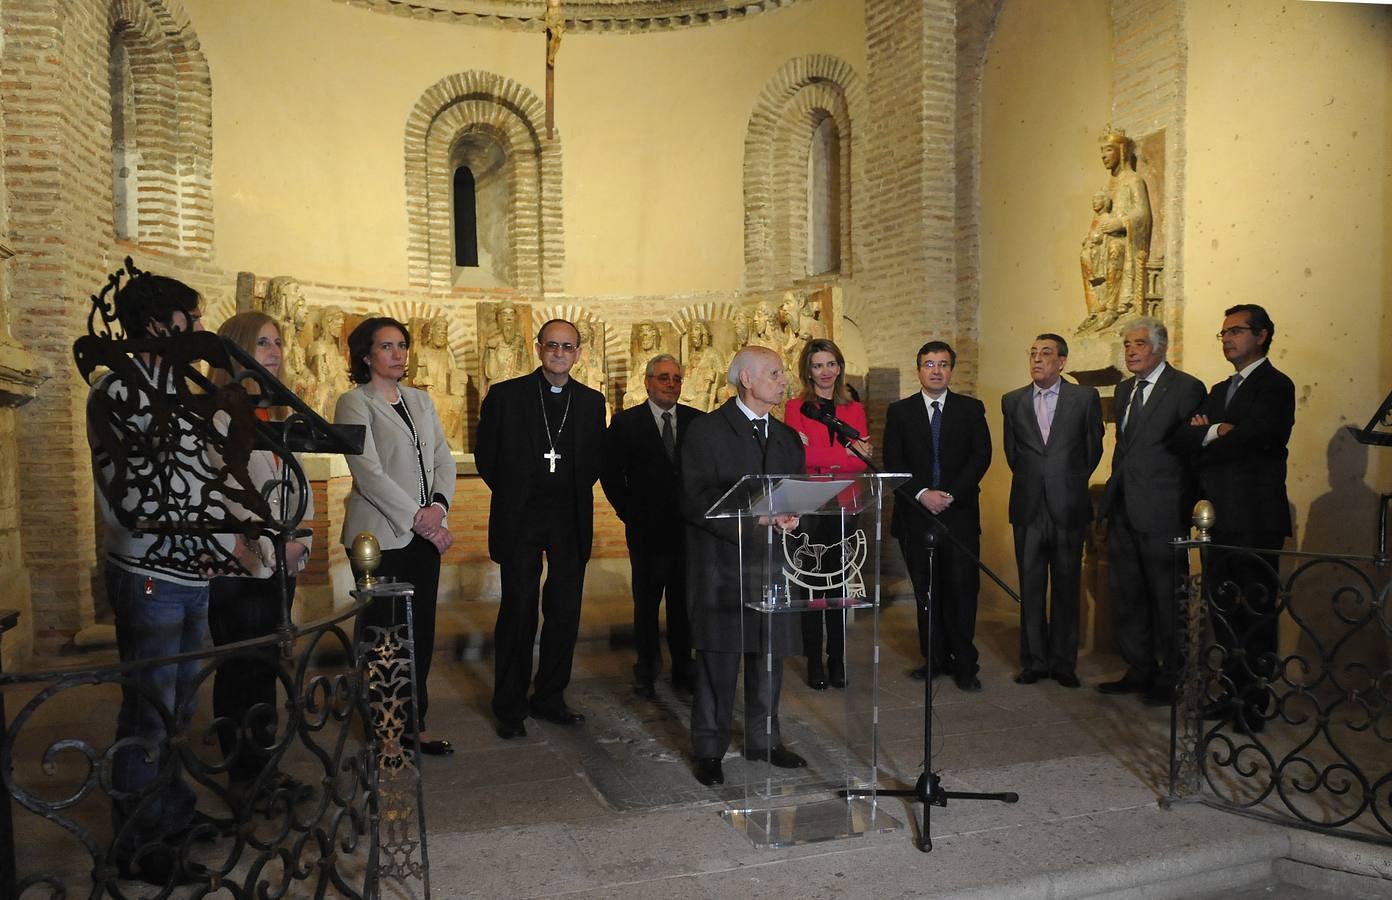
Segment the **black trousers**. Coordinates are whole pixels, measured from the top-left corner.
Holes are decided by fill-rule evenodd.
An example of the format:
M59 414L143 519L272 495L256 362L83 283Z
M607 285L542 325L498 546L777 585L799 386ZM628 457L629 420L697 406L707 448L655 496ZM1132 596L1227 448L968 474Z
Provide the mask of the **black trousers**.
M219 745L228 765L228 776L231 781L248 781L257 777L270 759L269 747L275 745L278 727L277 680L279 646L272 644L223 660L215 671L213 683L213 708ZM277 577L217 577L210 582L208 624L214 646L223 646L272 634L283 622ZM288 594L293 598L296 581L288 578Z
M580 617L585 561L581 559L572 515L543 513L531 516L506 558L500 562L501 600L495 628L495 680L492 709L499 720L520 721L533 709L558 712L565 708L564 691L569 684ZM533 647L538 627L538 600L542 617L540 655L534 682L532 676ZM544 586L540 585L543 555L548 568ZM529 683L533 690L530 704L527 698Z
M428 681L433 655L441 555L433 543L413 532L412 541L403 548L382 551L380 566L375 574L379 577L390 576L413 585L412 611L414 654L418 702L418 729L423 732L427 729L427 715L429 704ZM384 627L406 623L405 601L401 598L378 597L369 605L360 618L360 625ZM411 711L409 702L401 707L405 733L411 734Z
M1014 539L1022 602L1020 660L1023 669L1058 674L1075 674L1079 635L1082 548L1085 528L1067 528L1056 525L1043 504L1034 523L1014 526Z
M634 670L636 681L650 685L662 670L660 642L659 610L665 593L667 605L667 640L671 661L671 673L676 680L689 678L691 666L691 632L685 594L685 551L678 541L674 549L635 549L630 542L630 558L634 615L634 631L637 660Z
M781 743L778 713L784 660L774 657L771 672L766 670L766 655L759 653L697 651L695 655L695 678L691 729L694 755L699 758L722 758L730 745L736 683L739 677L740 663L744 662L744 704L745 752L757 755Z
M974 676L979 670L979 655L974 643L980 581L978 566L945 537L937 538L931 561L932 579L930 584L929 547L922 536L912 532L899 541L916 598L918 631L920 651L932 670L950 673L954 676ZM971 554L979 556L980 537L975 527L954 530L953 534ZM928 603L931 588L932 605Z
M1215 642L1224 649L1223 673L1232 683L1233 697L1250 710L1266 710L1268 697L1256 689L1258 677L1273 678L1278 668L1279 582L1279 553L1246 553L1209 548L1205 554L1204 578ZM1280 551L1286 537L1274 531L1222 531L1215 528L1211 533L1213 543L1252 548L1257 551Z
M1148 533L1133 529L1122 505L1108 520L1109 584L1115 633L1121 654L1128 666L1127 678L1171 686L1177 678L1179 663L1175 645L1176 619L1175 589L1180 569L1172 541L1176 534Z
M845 657L845 610L840 608L805 610L800 617L804 654L808 662L808 673L821 672L824 631L827 658L836 662L843 662ZM804 519L804 529L814 543L833 548L825 552L818 567L819 572L836 572L843 566L843 555L841 551L842 531L840 519L828 516L813 516ZM811 600L820 597L845 598L847 591L844 583L829 591L814 591L802 589L803 599Z

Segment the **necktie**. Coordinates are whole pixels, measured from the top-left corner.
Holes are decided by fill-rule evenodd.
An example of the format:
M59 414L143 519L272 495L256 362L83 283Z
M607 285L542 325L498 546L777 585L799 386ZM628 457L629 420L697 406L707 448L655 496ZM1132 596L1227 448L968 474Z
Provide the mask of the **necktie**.
M765 449L766 445L766 433L765 429L767 424L765 419L760 418L753 420L754 434L756 440L761 450Z
M1234 396L1244 379L1242 375L1235 373L1230 378L1226 393L1225 406L1230 405Z
M931 403L932 411L930 419L930 428L932 436L933 450L933 457L931 487L939 490L941 483L940 448L941 426L941 400L936 400Z
M663 422L661 435L664 448L669 459L675 461L676 447L675 436L672 421L672 414L669 410L662 413L661 417Z
M1041 390L1036 392L1036 416L1040 431L1044 442L1048 442L1050 430L1050 417L1047 402L1047 396L1045 391Z
M1122 430L1129 435L1132 431L1133 425L1138 418L1144 402L1144 392L1149 383L1145 380L1139 380L1136 384L1133 395L1127 409L1126 420Z

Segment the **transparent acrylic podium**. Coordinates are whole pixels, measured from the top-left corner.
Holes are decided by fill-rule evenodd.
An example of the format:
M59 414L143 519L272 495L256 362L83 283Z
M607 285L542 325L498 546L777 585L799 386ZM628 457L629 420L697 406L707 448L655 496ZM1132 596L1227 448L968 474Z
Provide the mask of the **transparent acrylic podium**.
M774 734L775 714L747 724L743 748L767 748L757 759L743 761L743 793L730 799L723 816L759 847L778 847L858 836L902 827L878 801L878 685L881 521L886 498L908 476L900 474L745 476L705 513L706 518L737 519L743 648L758 648L760 665L742 676L766 678L765 696L773 696L774 659L796 660L799 654L785 657L791 634L800 636L802 615L816 611L842 611L840 625L827 615L827 629L839 628L844 638L845 688L818 692L799 690L801 665L785 666L780 701L775 706L781 734ZM781 741L807 760L807 768L788 769L771 766L767 751ZM798 516L798 525L787 532L774 523L781 516ZM744 720L741 688L736 688L736 721Z

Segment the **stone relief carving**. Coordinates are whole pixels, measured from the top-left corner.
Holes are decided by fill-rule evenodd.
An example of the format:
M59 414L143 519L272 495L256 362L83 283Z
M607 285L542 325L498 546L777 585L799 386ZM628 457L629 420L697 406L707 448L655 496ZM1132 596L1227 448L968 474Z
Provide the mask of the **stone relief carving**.
M715 409L717 393L725 378L729 362L714 345L713 333L709 321L704 319L695 319L691 323L686 335L686 350L683 362L684 378L680 401L703 411Z
M479 302L478 307L478 332L480 338L482 396L492 384L528 373L535 368L536 359L533 353L533 337L529 332L531 324L530 306L515 304L509 300L497 303Z
M625 409L646 402L647 396L644 384L644 371L649 360L660 353L670 353L675 359L677 352L675 330L670 324L647 320L636 323L633 327L630 340L630 360L626 391L623 397L621 408Z
M301 286L293 276L282 275L269 278L264 296L253 300L253 308L259 309L277 320L280 324L283 346L283 356L280 379L303 399L309 400L317 394L317 384L308 369L303 334L306 323L307 307Z
M412 332L417 337L409 358L407 383L428 393L440 417L447 441L452 450L463 451L465 442L465 407L469 376L459 364L449 344L449 319L441 316L413 318L408 324Z
M309 378L305 379L305 386L309 392L297 392L312 408L327 420L331 420L338 398L352 387L349 377L346 344L346 315L343 309L334 304L315 311L308 317L312 325L312 335L307 354L307 370Z
M570 376L580 382L598 391L605 396L606 408L606 417L612 413L612 404L608 391L608 375L605 344L606 328L603 323L593 319L577 316L574 322L579 333L581 341L581 347L577 361L571 369Z
M1109 172L1107 185L1093 201L1094 216L1081 256L1084 296L1088 314L1076 330L1080 334L1105 330L1126 316L1146 312L1147 264L1149 258L1152 218L1150 199L1146 183L1137 172L1134 142L1122 130L1109 127L1099 140L1101 161Z

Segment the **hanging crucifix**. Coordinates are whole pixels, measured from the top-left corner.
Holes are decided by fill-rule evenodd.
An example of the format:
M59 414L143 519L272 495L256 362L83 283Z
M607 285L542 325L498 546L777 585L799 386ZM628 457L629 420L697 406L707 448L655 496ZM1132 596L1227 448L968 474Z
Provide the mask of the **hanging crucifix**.
M546 29L546 128L548 140L554 138L554 77L556 57L565 27L564 17L561 10L561 0L546 0L546 10L543 21Z

